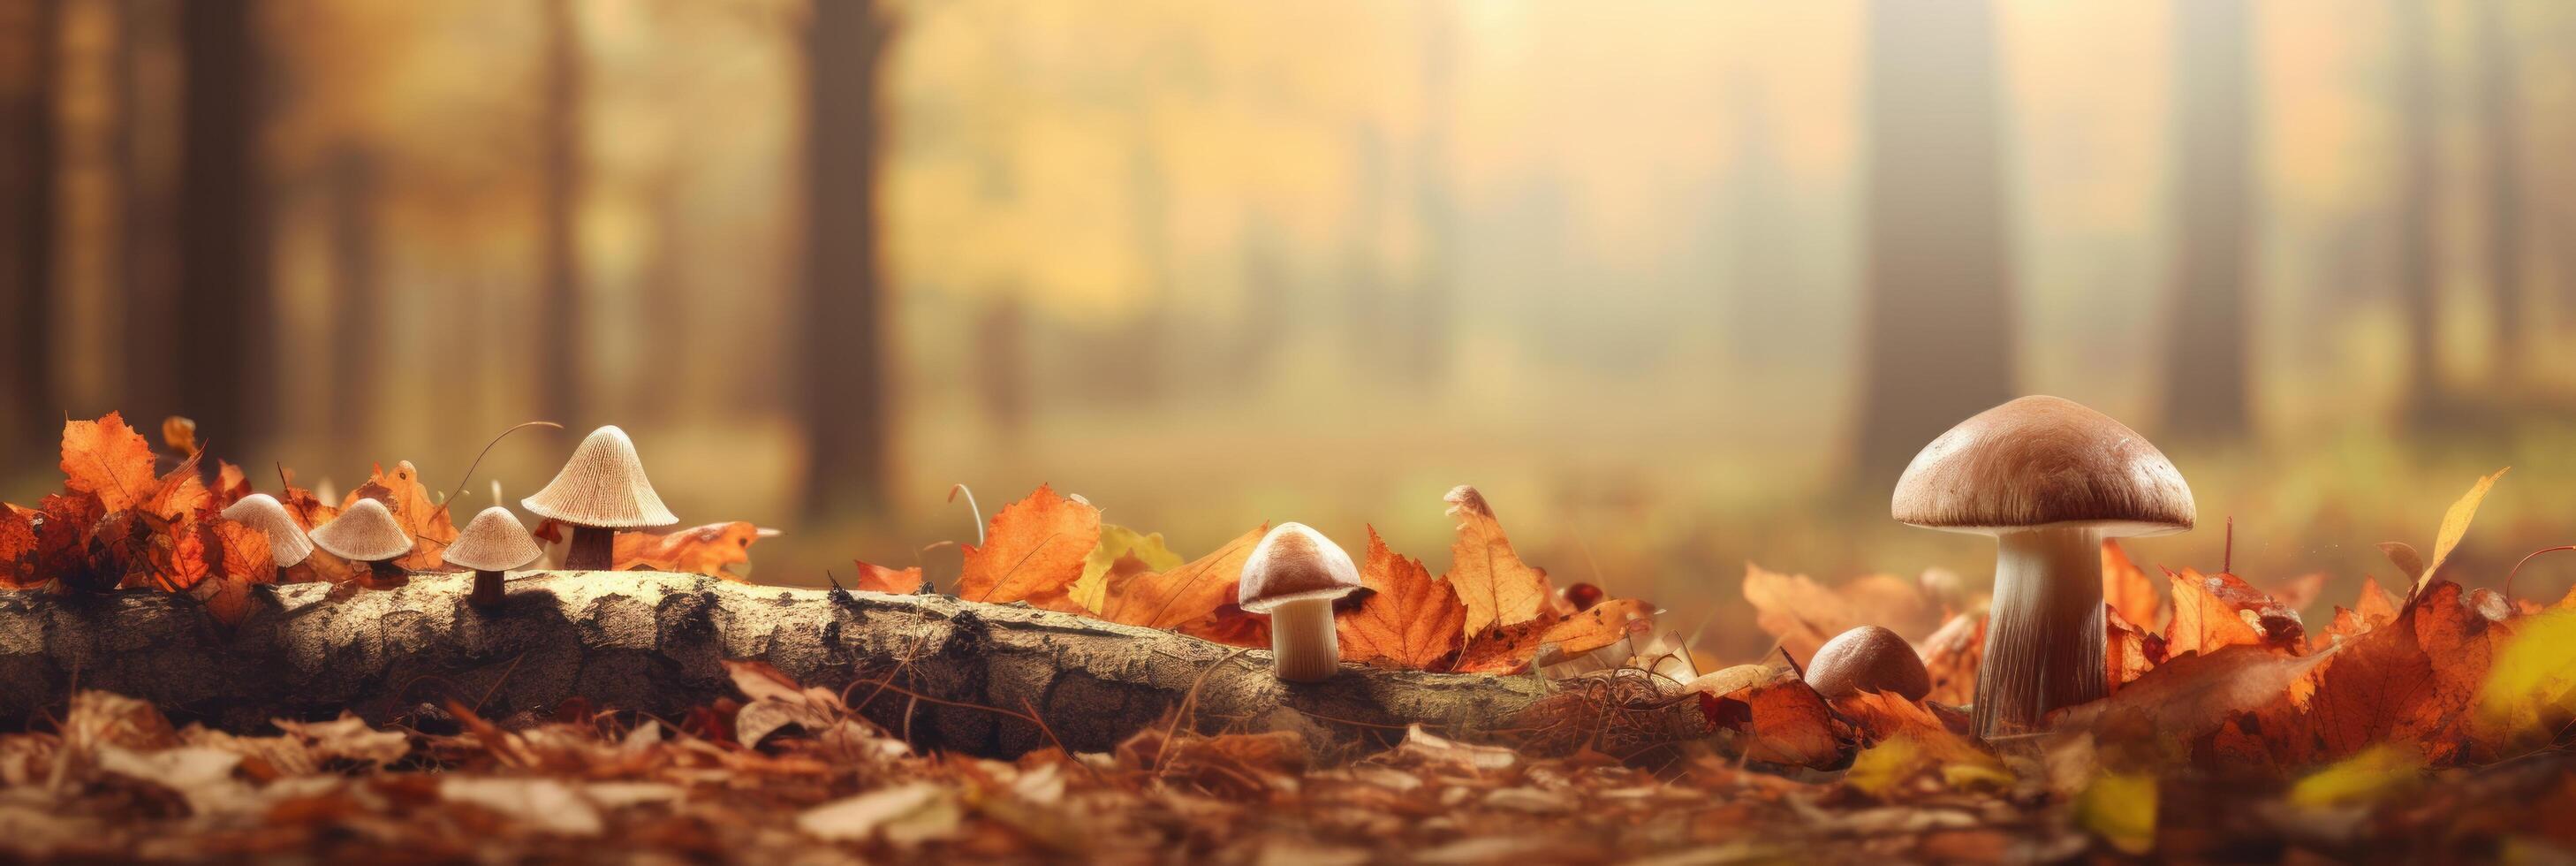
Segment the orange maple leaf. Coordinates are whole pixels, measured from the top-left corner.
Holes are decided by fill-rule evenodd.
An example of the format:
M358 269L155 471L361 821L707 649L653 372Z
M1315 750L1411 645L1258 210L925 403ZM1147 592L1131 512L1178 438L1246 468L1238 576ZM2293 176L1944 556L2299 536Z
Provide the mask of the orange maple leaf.
M213 497L204 483L198 469L202 451L186 458L175 468L157 481L152 493L141 505L145 509L170 520L192 520L195 513L213 503Z
M1099 617L1112 622L1165 630L1209 616L1219 607L1235 599L1244 563L1269 527L1265 525L1235 538L1211 554L1161 573L1145 571L1143 561L1131 555L1120 557L1108 573L1105 598Z
M443 567L443 550L460 535L447 506L433 501L425 486L419 481L417 469L408 461L400 461L390 474L379 463L373 466L368 481L349 492L339 506L340 511L352 507L362 498L372 498L383 502L414 540L414 548L394 563L400 567L413 570L428 570Z
M893 594L914 594L919 593L923 583L923 569L918 566L902 569L892 569L862 561L854 561L857 571L857 580L852 589Z
M252 494L254 490L240 466L219 459L216 481L212 488L216 508L227 507Z
M738 582L746 582L744 578L728 570L729 565L749 563L748 546L763 536L762 530L750 522L735 521L709 524L664 532L618 532L613 539L613 570L627 570L640 567L661 571L708 575Z
M1822 768L1840 763L1851 740L1844 736L1825 700L1789 669L1773 670L1767 678L1723 695L1702 697L1703 710L1715 726L1736 730L1746 735L1744 755L1751 760Z
M1086 556L1099 540L1101 513L1089 504L1064 497L1043 485L1027 497L1002 509L992 518L984 545L963 545L963 566L956 593L965 600L998 603L1024 600L1040 608L1080 612L1069 595L1071 585L1080 578Z
M1432 577L1420 561L1391 552L1373 527L1368 528L1368 551L1360 569L1363 586L1371 592L1353 611L1337 619L1338 641L1345 659L1417 670L1437 670L1452 660L1462 647L1466 608L1446 580Z
M1515 552L1488 503L1473 486L1460 485L1445 495L1449 515L1459 519L1452 547L1453 561L1446 579L1467 608L1462 630L1469 634L1526 623L1536 618L1552 592L1544 572L1523 562Z
M2195 652L2206 654L2227 646L2265 644L2296 651L2304 644L2304 628L2299 615L2232 574L2202 575L2193 569L2171 575L2173 615L2166 632L2167 651L2171 657Z
M96 421L66 421L62 440L60 466L66 477L66 489L97 495L109 512L136 507L158 488L151 447L141 434L126 425L118 412L110 412Z
M2490 620L2464 603L2465 593L2458 584L2436 578L2402 609L2395 620L2345 641L2330 654L2316 656L2324 663L2305 677L2306 694L2250 710L2211 740L2218 759L2240 764L2262 762L2279 769L2296 769L2348 757L2374 745L2392 742L2416 746L2427 760L2437 763L2497 757L2485 752L2495 744L2479 741L2474 720L2477 695L2501 646L2512 635L2513 623Z
M2152 630L2160 620L2163 601L2152 580L2126 554L2117 541L2105 539L2102 546L2102 579L2104 596L2110 607L2129 623L2142 630Z

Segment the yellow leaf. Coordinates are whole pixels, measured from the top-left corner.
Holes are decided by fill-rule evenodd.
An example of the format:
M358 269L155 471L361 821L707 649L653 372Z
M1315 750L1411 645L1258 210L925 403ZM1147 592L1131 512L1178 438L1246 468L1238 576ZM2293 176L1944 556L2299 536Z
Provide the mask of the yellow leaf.
M2480 691L2477 717L2483 733L2495 741L2510 742L2551 733L2570 718L2576 718L2576 609L2557 608L2521 621L2514 626L2514 635L2497 656Z
M2288 791L2287 799L2292 805L2315 808L2380 802L2410 792L2422 782L2425 760L2415 748L2395 743L2382 743L2302 778Z
M2417 576L2414 588L2409 594L2410 599L2422 590L2461 542L2483 499L2510 467L2506 467L2480 479L2458 500L2448 510L2443 518L2431 559Z
M2098 777L2079 794L2075 804L2077 823L2119 850L2132 855L2145 855L2154 849L2158 804L2157 781L2151 775L2106 773Z
M1151 572L1168 572L1180 567L1186 560L1169 550L1161 533L1142 534L1123 526L1102 524L1098 543L1086 557L1082 574L1072 586L1069 596L1088 611L1096 615L1105 607L1108 572L1121 556L1134 556Z

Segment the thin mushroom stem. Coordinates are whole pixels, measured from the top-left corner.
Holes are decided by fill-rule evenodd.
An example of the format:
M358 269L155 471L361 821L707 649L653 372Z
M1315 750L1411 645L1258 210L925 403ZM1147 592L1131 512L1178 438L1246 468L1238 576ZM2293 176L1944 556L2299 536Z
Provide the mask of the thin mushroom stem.
M504 577L503 572L492 570L476 570L473 584L468 603L477 608L496 608L502 605L505 595L503 583Z
M1283 681L1316 682L1331 678L1338 670L1338 644L1331 598L1290 601L1271 610L1271 627L1277 676Z
M1991 602L1988 634L1977 682L1973 713L1979 733L1989 739L2041 732L2044 715L2053 710L2102 698L2107 694L2104 654L2106 638L2100 562L2103 531L2090 527L2048 527L2000 533L1994 597Z
M393 560L378 560L366 562L375 581L379 586L398 586L409 582L411 572L399 566Z

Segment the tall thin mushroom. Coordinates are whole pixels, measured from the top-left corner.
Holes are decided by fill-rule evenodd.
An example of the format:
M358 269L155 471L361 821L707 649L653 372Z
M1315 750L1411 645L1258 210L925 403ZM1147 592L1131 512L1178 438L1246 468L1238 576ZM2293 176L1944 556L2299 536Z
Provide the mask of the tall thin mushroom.
M362 498L331 521L315 528L310 534L311 541L322 549L345 559L364 562L369 566L373 578L379 586L398 585L408 581L409 572L393 563L413 548L413 539L381 500Z
M468 602L471 606L488 609L500 606L504 599L504 572L525 566L541 557L542 552L526 528L510 510L502 506L491 506L478 513L460 535L443 553L444 563L474 570L475 576Z
M555 478L539 492L522 500L523 507L536 514L573 527L570 545L563 564L567 570L605 570L613 567L614 534L618 531L670 526L678 522L652 488L630 438L618 426L600 427L585 438Z
M244 524L263 533L268 539L278 583L290 582L288 571L310 559L314 545L277 499L265 493L253 493L225 508L220 514L223 518Z
M2103 540L2187 531L2195 523L2195 503L2185 479L2164 455L2137 432L2090 408L2056 397L2032 396L2016 399L1969 418L1925 446L1902 475L1892 496L1891 515L1905 524L1995 537L1998 554L1988 633L1976 684L1973 713L1980 735L1989 738L2038 732L2047 712L2106 697L2104 598L2100 579Z

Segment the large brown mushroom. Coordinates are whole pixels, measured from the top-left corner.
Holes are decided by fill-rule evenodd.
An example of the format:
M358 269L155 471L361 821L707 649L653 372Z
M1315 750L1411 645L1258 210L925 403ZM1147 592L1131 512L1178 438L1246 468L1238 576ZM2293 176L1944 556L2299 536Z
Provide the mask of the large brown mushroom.
M442 552L445 563L475 570L475 577L468 604L481 608L499 607L504 599L504 573L527 565L542 556L542 552L520 520L504 506L491 506L478 513L459 537Z
M1987 639L1977 680L1973 714L1980 734L1988 738L2038 732L2043 717L2052 710L2102 698L2107 694L2101 552L2104 539L2188 531L2195 523L2195 501L2182 476L2164 455L2138 433L2099 412L2057 397L2033 396L2014 400L1967 419L1925 446L1900 478L1892 498L1892 516L1905 524L1995 537L1998 555Z
M1239 585L1238 605L1247 613L1270 614L1275 670L1281 680L1313 682L1330 678L1338 669L1338 643L1332 602L1363 586L1354 563L1345 551L1314 529L1289 521L1266 533L1246 560Z
M562 522L574 528L563 565L568 570L604 570L613 567L613 544L616 531L670 526L678 522L651 487L631 439L614 425L600 427L583 440L561 471L543 490L522 500L523 506L537 515Z
M277 571L279 583L291 582L286 572L310 559L314 546L303 530L297 525L278 500L268 494L253 493L225 508L220 514L223 518L244 524L263 533L269 541L273 564Z
M381 500L362 498L331 521L315 528L310 534L312 542L324 550L348 560L366 562L378 584L398 585L408 580L409 572L393 563L413 548L413 539Z

